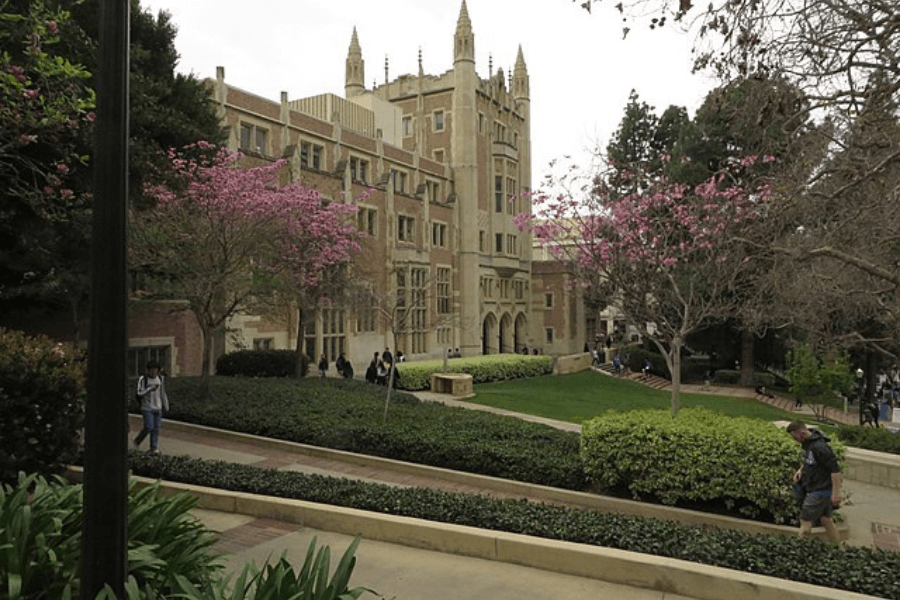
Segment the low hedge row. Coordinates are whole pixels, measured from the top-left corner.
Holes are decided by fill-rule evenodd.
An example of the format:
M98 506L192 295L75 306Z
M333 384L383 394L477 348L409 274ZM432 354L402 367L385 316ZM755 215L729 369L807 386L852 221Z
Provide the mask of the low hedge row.
M773 424L755 419L729 417L704 408L686 408L673 418L668 410L640 410L623 413L611 412L586 422L583 426L581 443L583 464L591 480L604 488L625 490L637 499L656 500L668 505L689 506L695 503L721 505L743 516L781 523L795 522L799 510L790 491L790 477L800 462L801 450L794 440ZM833 441L833 447L841 458L844 446Z
M137 475L222 489L296 499L383 513L613 548L690 561L892 599L900 600L900 583L895 576L900 570L900 554L864 548L841 549L821 541L771 535L754 535L733 531L693 527L671 522L534 503L523 500L505 500L418 488L396 488L384 485L181 457L161 456L132 452L129 457L132 471Z
M894 433L882 428L877 429L869 427L863 427L852 425L840 425L838 429L837 435L846 445L870 450L895 454L900 454L900 433ZM900 410L896 408L893 410Z
M226 376L265 377L293 377L296 372L297 353L293 350L238 350L220 356L216 362L216 374ZM301 374L306 375L308 371L308 359L304 354L301 359Z
M447 367L449 372L458 373L466 373L472 375L473 383L481 383L526 378L553 373L553 358L545 355L527 355L501 354L474 357L449 359ZM432 373L445 371L443 359L410 363L401 363L398 367L402 375L401 388L410 391L430 390L430 377Z
M196 378L173 378L168 382L169 418L240 432L365 454L569 489L581 490L587 487L579 455L579 435L547 426L493 414L420 402L414 395L393 391L386 422L383 418L386 389L360 381L333 378L296 380L288 379L253 379L213 377L210 381L209 396L205 397Z

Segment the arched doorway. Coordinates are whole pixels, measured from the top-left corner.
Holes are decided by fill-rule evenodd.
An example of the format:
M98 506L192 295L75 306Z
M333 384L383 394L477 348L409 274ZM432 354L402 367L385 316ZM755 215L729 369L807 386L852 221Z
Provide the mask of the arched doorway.
M508 313L504 313L500 320L498 344L499 352L504 353L513 352L514 350L512 331L512 318Z
M524 313L519 313L516 318L514 328L514 344L515 352L517 353L521 352L526 343L527 335L527 321Z
M488 314L484 319L483 323L482 342L482 354L485 355L491 354L497 352L497 348L491 345L492 341L496 340L497 323L496 318L493 314Z

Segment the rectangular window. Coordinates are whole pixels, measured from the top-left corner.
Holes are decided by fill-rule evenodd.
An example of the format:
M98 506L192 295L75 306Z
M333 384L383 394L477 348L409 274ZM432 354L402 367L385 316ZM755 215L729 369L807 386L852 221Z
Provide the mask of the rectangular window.
M551 344L554 342L554 329L552 328L545 328L545 337L546 343Z
M367 183L368 165L368 161L354 157L351 157L349 162L351 179L352 181L356 182Z
M425 183L427 200L431 202L435 202L439 201L440 197L440 186L439 182L432 180L426 180Z
M444 113L441 109L433 113L433 119L434 131L438 132L443 131L445 126L444 119Z
M443 149L433 150L433 158L436 162L443 163L445 158L445 153Z
M415 219L412 217L401 215L398 218L398 240L402 241L411 242L415 242Z
M312 158L311 165L313 169L320 170L322 169L323 162L324 156L324 149L322 146L312 145Z
M311 144L307 142L301 142L300 147L300 162L302 167L310 167L310 156Z
M391 179L393 184L393 188L395 193L401 193L405 194L407 189L407 174L404 172L392 169L391 172Z
M485 252L486 250L486 232L482 230L480 231L479 232L479 251L481 252Z
M432 245L438 247L446 247L446 239L447 225L440 223L433 223L432 230Z
M484 133L484 127L485 117L483 113L479 113L478 116L478 133L480 134Z
M498 232L495 236L495 253L499 254L503 253L503 234Z
M407 137L411 136L413 132L412 123L412 117L408 116L404 116L401 121L402 129L402 133L403 137Z
M545 308L552 308L554 304L554 300L553 293L545 293Z
M515 194L516 184L515 180L511 178L507 178L506 181L507 189L506 187L506 192L508 196L507 209L508 214L515 214L516 212L517 205L516 201L517 199Z
M359 207L357 215L357 230L372 236L375 236L377 231L377 212L375 209L363 207Z
M427 296L428 270L424 268L413 268L410 272L411 277L412 307L409 321L410 341L410 349L413 354L422 354L427 352L427 337L428 333L427 314Z
M357 318L357 333L376 332L376 317L377 313L375 308L360 308L356 310Z
M246 151L251 149L252 130L252 126L245 124L240 124L240 135L239 148Z
M513 256L518 256L517 247L517 236L511 234L507 234L507 244L506 253Z
M263 129L257 127L255 130L255 148L256 152L263 155L267 154L267 131Z
M524 299L524 281L516 280L515 282L514 280L515 299L520 300Z
M274 338L253 338L253 350L270 350L274 349Z
M441 267L437 269L437 285L436 290L437 294L437 312L440 314L450 314L450 269Z
M503 177L498 174L495 178L495 213L503 213L503 200L504 196L503 189Z
M171 352L171 346L167 345L150 345L152 346L134 347L128 347L127 363L128 375L131 377L138 377L146 372L146 364L152 360L160 364L163 371L167 374L171 374L171 364L170 360Z

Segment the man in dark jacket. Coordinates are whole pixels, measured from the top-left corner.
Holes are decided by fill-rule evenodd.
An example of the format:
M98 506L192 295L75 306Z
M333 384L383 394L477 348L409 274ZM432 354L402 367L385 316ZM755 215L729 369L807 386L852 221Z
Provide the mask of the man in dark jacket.
M819 431L808 429L804 423L799 421L792 421L787 427L787 431L803 448L803 461L800 468L794 474L794 481L800 484L805 493L800 515L800 537L807 537L816 521L820 521L832 542L840 543L839 533L833 519L833 510L839 507L841 499L842 477L836 456L828 444L830 440Z

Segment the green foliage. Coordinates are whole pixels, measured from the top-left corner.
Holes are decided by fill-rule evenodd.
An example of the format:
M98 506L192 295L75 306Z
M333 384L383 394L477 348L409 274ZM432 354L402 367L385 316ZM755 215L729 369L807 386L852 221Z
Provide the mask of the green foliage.
M852 393L854 382L849 360L845 353L833 351L823 356L818 356L809 344L799 344L791 349L786 376L790 383L790 392L799 396L803 401L843 408L843 403L840 394Z
M0 213L0 301L5 309L32 307L37 300L76 304L86 294L88 283L86 279L90 224L90 198L86 191L89 174L86 157L93 120L94 94L89 85L90 74L79 62L64 57L60 34L71 24L69 13L39 0L0 3L0 200L4 209Z
M265 377L291 377L295 375L297 355L294 350L239 350L220 356L216 363L216 374L226 376ZM302 364L302 374L306 374L308 370L308 360L304 354Z
M802 540L795 536L756 535L707 527L694 527L672 522L509 499L441 492L423 488L404 488L220 462L135 452L130 454L131 468L139 475L237 491L298 499L376 512L593 545L683 560L900 600L900 584L895 577L900 568L900 554L865 548L844 549L818 540Z
M473 383L478 383L527 378L551 373L553 369L553 358L545 355L522 355L502 354L475 357L448 359L448 372L470 374L473 378ZM397 366L402 374L401 389L413 391L426 390L430 389L430 374L443 371L443 360L432 360L412 363L403 363Z
M25 600L54 599L78 596L83 518L83 486L69 484L57 477L49 481L39 476L21 474L16 486L4 485L0 491L0 600ZM210 549L216 537L189 513L196 505L196 498L186 494L162 497L157 495L157 486L150 486L130 496L128 504L128 570L131 576L128 598L151 598L164 597L181 588L181 581L189 581L192 587L210 589L222 567L217 564L217 556Z
M798 444L772 424L752 419L726 417L704 408L683 409L674 419L667 411L634 411L627 413L609 413L585 423L582 434L582 456L587 474L600 488L626 491L636 498L657 499L665 504L688 507L693 503L719 503L749 517L769 516L777 523L789 522L796 517L797 507L788 491L791 475L799 463L800 453Z
M16 481L19 471L47 474L60 473L75 457L79 449L79 431L83 425L85 401L85 366L81 353L69 346L56 343L45 337L30 337L20 332L0 328L0 432L0 483Z
M187 578L179 577L181 597L191 600L356 600L365 593L375 593L367 588L359 587L350 590L348 586L356 560L354 555L361 539L358 535L345 552L336 568L333 576L329 581L330 549L326 546L316 549L316 537L311 541L299 572L294 569L284 553L275 564L266 563L261 570L250 562L232 583L230 577L218 581L211 589L198 590Z
M178 377L167 381L171 418L224 429L331 448L571 489L583 489L584 481L578 451L578 435L510 417L422 402L410 394L395 392L387 422L383 422L384 388L361 381L332 378L295 380L277 379L211 378L208 399L204 398L199 379Z
M838 427L837 436L847 446L894 454L900 454L900 434L893 433L886 429L878 429L853 425L842 425Z

